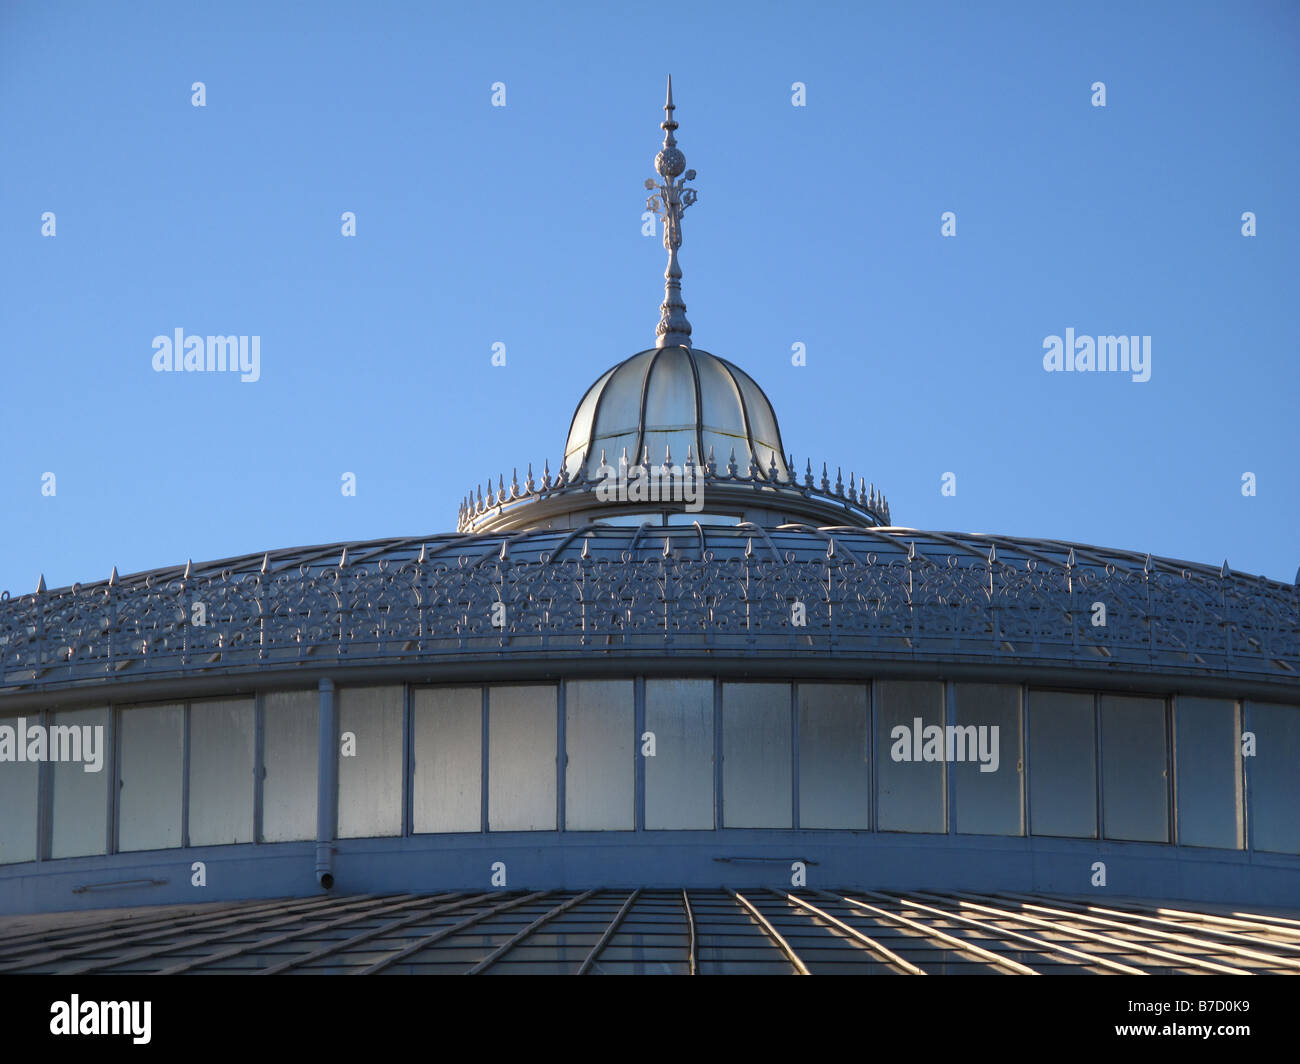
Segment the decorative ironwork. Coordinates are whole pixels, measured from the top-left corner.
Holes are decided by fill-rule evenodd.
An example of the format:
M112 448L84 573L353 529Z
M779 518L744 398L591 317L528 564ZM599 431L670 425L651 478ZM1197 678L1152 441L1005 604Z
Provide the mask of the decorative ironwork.
M855 656L867 660L999 662L1096 670L1170 671L1183 675L1232 675L1300 685L1300 587L1165 561L1138 566L1130 557L1081 546L1062 561L1064 544L1001 538L981 555L978 537L895 529L711 528L616 529L590 525L580 530L358 544L322 559L319 551L257 557L82 586L0 597L0 693L118 679L276 666L451 660L473 655L553 657L702 651L721 658L779 654L791 657ZM1106 605L1106 625L1093 625L1093 602ZM795 602L804 603L803 625L795 621Z
M801 499L830 504L848 518L870 525L888 526L892 523L889 505L882 492L851 471L846 491L841 467L837 468L836 483L831 483L824 463L820 482L815 482L810 460L801 484L792 455L788 456L787 475L772 461L766 471L760 469L752 457L747 470L742 472L733 449L725 467L720 470L712 447L706 460L698 465L691 450L680 468L667 461L653 465L645 448L640 463L628 465L624 454L616 471L602 456L601 466L629 486L639 478L654 484L654 499L702 498L707 509L709 490L738 487L754 489L753 505L779 509ZM571 476L561 461L558 474L552 477L547 460L540 483L535 481L531 462L522 487L515 467L509 486L500 475L495 490L489 479L463 498L458 509L457 531L462 533L481 530L487 520L519 506L556 498L576 498L596 492L603 480L588 474L588 460L585 454ZM664 508L660 502L647 502L644 509Z
M665 132L663 145L655 160L655 168L663 183L647 178L644 188L655 192L647 200L647 209L660 217L663 224L663 245L669 254L665 277L665 298L661 308L661 319L657 327L656 347L680 346L690 348L691 326L686 317L686 308L681 296L681 271L676 253L681 244L681 219L685 211L697 198L697 191L684 186L687 181L694 180L696 173L693 169L686 169L686 158L677 146L674 133L679 124L673 118L674 105L671 79L669 75L665 107L666 117L660 126Z

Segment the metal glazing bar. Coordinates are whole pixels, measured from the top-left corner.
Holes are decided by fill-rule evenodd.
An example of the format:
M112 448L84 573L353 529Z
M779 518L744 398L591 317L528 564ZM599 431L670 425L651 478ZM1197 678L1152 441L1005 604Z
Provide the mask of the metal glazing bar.
M682 901L687 923L688 935L688 974L698 976L697 940L695 920L687 891L682 889Z
M1047 953L1055 953L1113 970L1120 973L1134 975L1147 975L1146 971L1103 957L1065 946L1060 943L1032 936L1023 932L996 926L944 908L933 909L915 902L913 898L917 896L940 902L952 902L952 897L919 891L908 896L907 902L910 906L935 912L950 920L969 925L987 933L993 938L1013 939L1043 950ZM1013 913L1006 913L1005 918L1014 922L1016 918Z
M359 974L363 975L374 974L393 964L414 954L493 915L519 906L547 895L550 891L538 891L498 904L453 925L415 941L366 967Z
M552 909L538 918L504 942L464 973L470 975L480 974L493 964L511 949L549 921L591 897L598 891L590 889L582 893Z
M927 974L923 969L901 957L864 933L794 894L769 888L776 895L812 913L844 934L884 959L884 963L900 968L905 974L920 975Z
M378 916L434 901L445 901L456 897L455 893L443 893L429 898L421 897L383 905L364 912L348 912L340 916L267 938L226 948L215 953L189 960L156 973L162 975L174 975L252 952L257 952L273 946L310 936L361 919L372 919ZM361 906L345 906L351 910Z
M486 893L461 897L457 900L398 919L359 933L348 938L331 943L307 954L289 959L255 973L261 975L278 974L354 947L372 939L421 921L476 904L480 904L486 899L498 895Z
M269 919L262 919L249 926L237 926L218 933L177 938L127 952L64 970L62 974L76 975L89 973L137 961L220 942L243 935L261 933L290 924L299 924L311 916L300 912L275 916ZM362 900L352 899L347 903L331 905L331 911L354 910L373 903L374 899L368 897Z
M189 920L182 926L164 917L142 926L131 925L81 938L70 945L66 942L54 947L53 952L37 953L40 949L51 950L45 943L30 943L0 959L0 974L102 951L118 940L135 943L174 936L179 931L195 931L224 926L237 921L255 920L264 915L280 914L291 910L296 913L309 913L314 910L338 905L338 898L314 898L288 907L282 902L256 907L252 910L224 907L216 913ZM21 961L9 962L8 957L36 953Z
M795 968L796 974L805 975L811 974L805 965L786 940L760 911L749 900L730 888L726 888L728 894L751 915L774 942Z
M1139 953L1178 965L1198 967L1224 974L1251 974L1247 970L1219 964L1191 956L1159 949L1137 940L1118 938L1087 930L1079 926L1049 921L1020 912L1012 914L1018 922L1059 932L1067 930L1070 934L1116 947L1130 953ZM1006 911L994 909L987 905L974 901L968 901L965 906L981 910L989 910L998 915L1006 915ZM953 891L953 896L962 898L981 897ZM1141 930L1136 928L1126 928L1131 935ZM1069 917L1073 915L1062 912L1062 916ZM991 900L999 900L998 896L994 896Z
M1124 921L1131 921L1135 924L1154 924L1158 927L1213 936L1217 938L1264 946L1300 954L1300 942L1281 942L1253 935L1243 934L1212 927L1194 924L1182 919L1172 919L1132 910L1074 903L1054 898L1052 903L1073 909L1077 907L1087 912L1117 917ZM1300 961L1289 958L1279 958L1279 962L1287 966L1300 967ZM1203 920L1207 918L1196 914L1188 914ZM1278 932L1286 933L1279 927Z
M895 913L868 904L857 899L845 896L841 899L848 904L869 912L876 916L908 928L929 939L936 939L962 952L1016 974L1037 975L1036 971L1010 958L983 948L970 941ZM820 896L833 898L837 896L821 891L815 891ZM872 892L864 892L873 897L882 897Z
M1023 906L1038 911L1080 920L1092 925L1134 933L1139 933L1158 939L1197 947L1211 952L1216 951L1227 953L1236 957L1300 969L1300 960L1281 956L1226 943L1208 942L1204 939L1180 933L1139 926L1123 921L1090 915L1085 907L1071 905L1071 909L1056 908L1035 903L1022 902Z
M619 926L640 894L642 888L637 888L627 898L611 922L586 957L575 974L582 975L587 973L593 965L596 958L616 932Z

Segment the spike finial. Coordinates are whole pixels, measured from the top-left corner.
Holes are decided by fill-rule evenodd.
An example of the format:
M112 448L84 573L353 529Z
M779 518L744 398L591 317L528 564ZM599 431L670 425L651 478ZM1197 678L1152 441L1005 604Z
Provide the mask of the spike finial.
M669 254L665 277L665 296L657 329L656 347L691 346L691 326L686 317L686 308L681 296L681 271L676 255L681 243L681 218L685 211L696 199L696 190L685 187L685 182L695 178L695 170L686 169L685 156L677 146L674 134L678 124L673 117L674 107L671 78L669 75L665 109L666 116L660 127L665 131L664 144L655 159L655 169L661 180L647 179L644 187L654 193L647 199L647 209L660 216L663 226L663 244Z

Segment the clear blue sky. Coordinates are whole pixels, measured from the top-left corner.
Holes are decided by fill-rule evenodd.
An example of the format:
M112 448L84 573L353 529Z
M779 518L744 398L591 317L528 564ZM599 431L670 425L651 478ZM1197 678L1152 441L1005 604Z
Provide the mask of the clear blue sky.
M665 252L640 230L667 73L674 75L680 144L698 175L699 201L685 217L684 292L697 345L741 364L774 399L788 450L863 473L887 492L898 525L1068 539L1217 564L1291 581L1300 562L1297 294L1300 289L1300 5L1293 3L918 3L611 5L557 4L3 3L0 23L0 587L16 593L142 569L308 543L453 531L459 498L488 475L559 457L576 400L602 370L654 342ZM176 330L261 337L261 379L153 372L152 339ZM1080 335L1151 335L1152 379L1044 372L1043 339L1071 327ZM940 237L940 214L956 211L958 236ZM340 213L356 211L358 236L340 236ZM1091 106L1092 82L1106 82L1107 107ZM206 108L191 106L192 82L206 83ZM493 342L506 343L507 366L490 365ZM807 367L790 365L793 343L807 345ZM807 107L791 106L793 82L805 82ZM40 235L44 211L56 213L57 236ZM1255 238L1240 235L1246 210L1259 218ZM342 473L357 474L357 496L341 495ZM947 471L958 474L955 498L939 492ZM1240 492L1245 471L1259 478L1255 498ZM506 107L490 106L496 81L506 84ZM56 473L56 496L41 495L43 473Z

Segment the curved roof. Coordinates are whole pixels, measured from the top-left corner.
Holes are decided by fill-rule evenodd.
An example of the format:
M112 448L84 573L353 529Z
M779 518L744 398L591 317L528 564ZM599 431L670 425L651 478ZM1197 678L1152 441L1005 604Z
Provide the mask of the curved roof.
M1276 974L1296 971L1297 910L1106 896L1104 907L1094 897L954 891L780 890L745 886L739 890L659 889L553 890L339 896L207 903L15 917L0 921L0 969L19 974L479 974L949 974Z
M574 413L564 451L565 469L573 477L581 468L589 478L600 477L602 454L610 467L617 466L625 452L629 463L636 466L645 456L656 465L670 455L674 463L685 463L689 452L700 465L713 453L719 466L725 466L733 453L740 470L749 469L751 458L764 478L774 465L781 478L790 479L778 424L771 402L751 377L733 363L698 348L668 346L641 351L603 373L585 394Z
M696 653L714 660L754 656L990 664L1239 677L1300 686L1300 588L1208 566L1053 540L888 528L684 524L634 527L594 523L575 529L416 537L306 547L166 569L0 600L0 696L84 683L312 666L462 661L479 657L545 660L598 655L662 657ZM1106 604L1107 625L1092 624L1093 603ZM506 603L504 626L491 624L496 602ZM792 621L793 602L805 603L805 624Z

